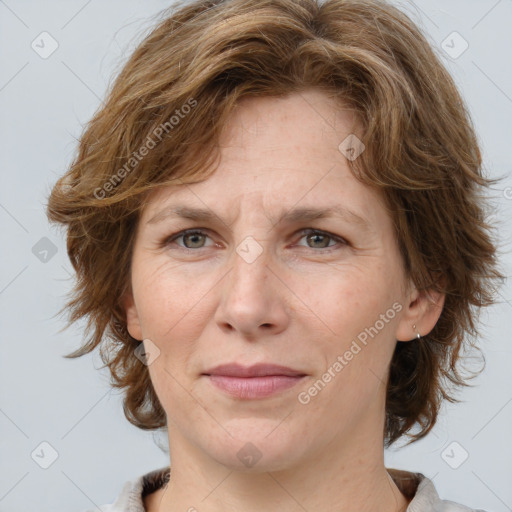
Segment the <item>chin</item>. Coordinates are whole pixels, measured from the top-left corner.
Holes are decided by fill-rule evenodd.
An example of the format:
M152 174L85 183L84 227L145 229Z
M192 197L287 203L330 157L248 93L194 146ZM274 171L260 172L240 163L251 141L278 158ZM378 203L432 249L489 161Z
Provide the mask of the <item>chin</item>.
M212 458L221 464L234 471L251 472L255 473L286 470L300 460L300 447L308 446L303 437L301 440L298 429L295 436L290 430L290 426L275 420L250 418L244 419L239 419L225 426L226 431L223 430L218 439L213 440L213 446L206 448Z

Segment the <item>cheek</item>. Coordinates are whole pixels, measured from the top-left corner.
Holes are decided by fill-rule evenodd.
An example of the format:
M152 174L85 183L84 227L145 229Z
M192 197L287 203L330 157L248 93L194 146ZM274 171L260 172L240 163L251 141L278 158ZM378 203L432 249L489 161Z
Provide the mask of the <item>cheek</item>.
M385 270L378 264L372 266L368 265L364 268L346 268L341 272L332 273L327 285L323 289L313 288L305 291L322 321L328 328L327 335L319 338L320 345L315 348L323 353L325 377L329 382L326 387L331 390L324 395L326 400L337 400L336 395L343 395L343 402L349 407L368 401L381 386L386 377L387 370L396 342L395 332L398 315L403 306L400 302L401 298L391 266Z
M372 326L392 305L399 297L395 286L385 277L386 273L377 269L349 267L348 266L326 274L324 278L315 281L325 283L321 286L312 284L307 278L301 290L299 282L297 288L310 309L309 316L317 317L316 324L320 319L330 332L331 336L336 336L346 341L355 337L366 328Z
M191 359L197 349L197 341L200 337L208 314L205 310L206 301L201 301L208 289L208 283L203 278L189 275L178 268L171 268L165 263L160 265L154 265L154 269L147 269L139 274L139 299L138 308L140 315L143 335L156 344L159 350L159 356L148 368L155 391L165 410L180 411L190 417L194 415L195 403L190 403L190 396L188 391L189 383L188 371Z
M169 264L168 259L161 262L155 259L151 264L143 267L140 263L133 274L138 276L134 283L134 290L143 333L147 338L168 342L177 337L177 332L182 337L185 327L198 326L205 317L204 306L204 297L215 284L216 280L211 275L192 273L183 266Z

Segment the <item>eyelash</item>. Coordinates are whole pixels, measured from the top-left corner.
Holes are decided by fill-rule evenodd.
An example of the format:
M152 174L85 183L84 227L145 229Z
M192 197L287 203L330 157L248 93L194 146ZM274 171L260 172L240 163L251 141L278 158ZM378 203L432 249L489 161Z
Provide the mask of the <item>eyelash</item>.
M207 232L203 231L200 229L194 229L184 230L169 236L164 239L160 244L162 248L171 245L174 241L187 235L195 235L193 234L209 236ZM343 246L348 246L349 244L345 239L325 231L309 228L307 228L300 231L301 239L305 236L312 234L325 236L337 242ZM338 248L334 246L317 249L309 247L304 248L317 252L329 253ZM200 247L195 249L182 246L178 246L180 250L191 251L198 251L202 249L206 249L208 247Z

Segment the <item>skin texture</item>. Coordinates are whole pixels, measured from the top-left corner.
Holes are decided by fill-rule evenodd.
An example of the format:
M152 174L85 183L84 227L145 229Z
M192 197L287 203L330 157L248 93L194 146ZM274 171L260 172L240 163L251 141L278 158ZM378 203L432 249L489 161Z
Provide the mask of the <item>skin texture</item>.
M351 133L358 133L354 118L321 91L309 90L282 98L244 99L229 119L220 141L222 162L214 174L203 182L158 189L142 214L135 242L131 274L132 291L123 298L130 334L161 351L149 368L153 385L167 415L172 470L169 485L145 499L147 511L297 511L310 510L404 511L408 503L385 470L383 452L383 434L387 372L397 340L415 343L415 335L431 332L441 312L444 297L418 291L406 280L390 217L377 193L355 179L337 146ZM247 400L231 397L214 387L202 373L214 366L235 361L246 366L265 361L301 370L307 376L296 386L265 399ZM299 403L298 394L308 390L350 347L364 329L374 325L385 314L384 325L353 358L306 404ZM366 219L366 229L347 216L278 224L279 213L306 206L314 208L341 206ZM162 210L179 204L211 210L215 219L197 221L167 216L158 222L147 222ZM247 236L253 237L263 251L251 264L235 250L240 246L247 249ZM261 457L249 468L236 454L245 447ZM205 233L169 240L173 234L192 227ZM301 232L311 228L324 233ZM394 315L387 313L395 305Z

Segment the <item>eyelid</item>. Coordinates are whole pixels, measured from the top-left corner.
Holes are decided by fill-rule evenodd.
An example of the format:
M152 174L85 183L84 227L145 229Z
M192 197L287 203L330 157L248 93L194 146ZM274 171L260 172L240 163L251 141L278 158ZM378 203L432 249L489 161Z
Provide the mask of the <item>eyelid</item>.
M308 234L319 234L324 235L328 237L337 242L343 246L349 245L348 241L342 237L334 234L327 231L314 228L304 228L297 233L301 235L300 239L301 238ZM329 247L323 248L323 252L329 252L327 251L336 249L336 247L334 246L327 246ZM314 250L316 253L320 251L313 249L315 248L311 248L305 247L308 249Z
M211 238L209 234L210 230L203 228L192 228L188 229L185 229L170 235L164 238L160 244L162 247L166 247L172 242L186 235L191 234L199 234L208 236ZM191 249L181 246L177 246L180 248L186 250L192 251L201 249L205 249L203 247L196 249Z

